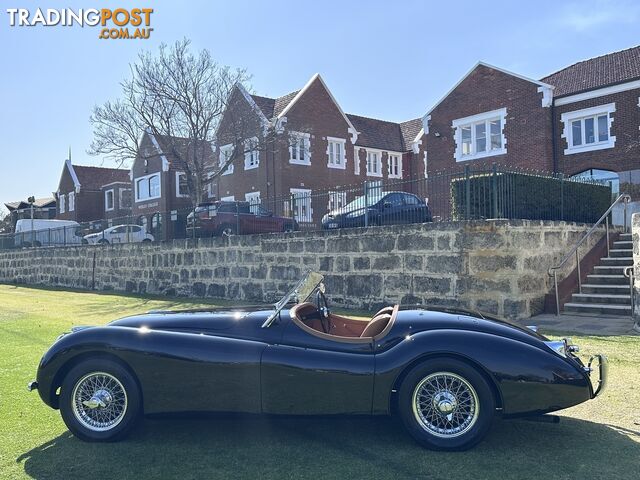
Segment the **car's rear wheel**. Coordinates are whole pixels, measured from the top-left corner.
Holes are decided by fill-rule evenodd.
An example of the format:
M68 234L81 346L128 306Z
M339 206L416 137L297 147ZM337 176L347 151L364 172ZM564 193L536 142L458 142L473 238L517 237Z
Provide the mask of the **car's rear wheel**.
M403 424L416 441L427 448L438 450L464 450L470 448L482 440L490 428L495 410L495 399L491 388L481 373L466 363L453 359L434 359L416 366L406 376L401 385L399 395L399 411Z
M135 379L128 370L116 362L105 359L90 359L76 365L66 376L61 387L59 404L62 417L69 430L81 440L92 442L103 442L114 441L124 438L131 430L140 416L141 408L141 395Z
M109 243L110 242L106 239L99 239L97 243L101 245L108 245Z

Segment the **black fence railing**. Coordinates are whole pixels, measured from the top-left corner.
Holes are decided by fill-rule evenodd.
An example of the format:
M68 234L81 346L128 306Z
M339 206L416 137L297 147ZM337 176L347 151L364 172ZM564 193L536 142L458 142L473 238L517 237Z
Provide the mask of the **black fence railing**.
M174 239L306 230L336 229L340 228L459 220L498 219L524 219L559 220L594 223L611 204L611 185L584 178L567 178L562 175L493 166L485 167L464 167L455 172L442 173L423 178L377 180L373 177L362 183L323 190L296 188L283 196L259 198L256 192L248 192L245 198L204 204L188 209L130 215L56 227L55 222L42 228L30 227L28 220L22 222L17 233L0 235L0 249L28 247L60 246L164 241Z

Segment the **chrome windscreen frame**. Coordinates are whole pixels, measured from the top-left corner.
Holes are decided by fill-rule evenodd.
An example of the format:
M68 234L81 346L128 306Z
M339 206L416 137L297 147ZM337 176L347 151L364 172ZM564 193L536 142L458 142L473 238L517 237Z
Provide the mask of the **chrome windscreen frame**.
M590 358L586 368L587 372L589 372L593 393L592 398L597 397L605 388L607 383L608 369L608 365L607 356L598 353ZM594 384L593 373L597 367L598 373L598 379Z

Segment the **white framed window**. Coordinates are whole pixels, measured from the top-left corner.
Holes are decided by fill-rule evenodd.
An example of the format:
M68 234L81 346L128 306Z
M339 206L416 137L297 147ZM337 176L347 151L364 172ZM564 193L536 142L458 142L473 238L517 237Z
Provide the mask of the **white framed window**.
M345 150L346 141L347 140L333 137L327 137L327 145L328 167L331 168L345 169L346 165Z
M566 139L567 143L567 147L564 151L565 155L611 148L615 146L616 137L611 135L611 127L613 120L612 114L616 111L614 103L568 112L564 113L560 116L564 126L562 137Z
M423 154L424 173L424 177L425 179L428 178L428 157L426 149Z
M290 192L292 196L291 200L293 205L293 211L296 221L301 222L306 222L308 223L313 221L313 216L311 190L309 189L291 188Z
M455 157L456 161L464 161L488 157L507 153L506 144L506 139L504 133L504 128L506 120L506 108L487 112L476 115L452 121L452 128L455 130L454 137L456 144Z
M176 197L181 198L188 197L189 195L187 179L186 173L182 172L176 172L175 177Z
M119 205L121 209L127 209L131 208L131 189L129 188L121 188L119 191Z
M290 155L289 160L289 164L310 165L311 160L310 147L310 133L294 132L290 132L289 141L289 151Z
M114 190L115 189L105 190L105 211L113 211L115 208L115 204L114 199L115 195Z
M358 147L354 147L354 174L356 175L360 175L360 160L359 156L360 148Z
M70 192L68 195L68 210L69 212L73 212L75 209L75 192Z
M399 153L387 152L388 176L388 178L402 178L402 155Z
M65 213L66 209L65 199L65 195L64 194L60 194L58 199L59 207L59 213Z
M367 155L366 175L369 176L382 177L382 152L378 150L374 150L366 149Z
M254 137L249 139L244 142L245 153L244 154L244 166L245 170L253 169L258 168L259 164L259 160L258 139Z
M255 192L250 192L245 194L245 199L250 205L250 211L255 214L258 212L258 207L261 203L260 192L258 191L253 191Z
M229 161L233 152L234 148L233 144L229 144L220 147L219 152L219 168L222 169L225 164ZM226 175L234 173L234 166L232 162L225 170L221 175Z
M328 211L332 211L344 207L346 204L346 192L329 191L328 196Z
M235 199L234 195L229 195L231 196L226 196L221 198L220 200L223 201L235 201Z
M160 198L161 194L160 172L136 178L134 182L135 192L135 201L138 202Z

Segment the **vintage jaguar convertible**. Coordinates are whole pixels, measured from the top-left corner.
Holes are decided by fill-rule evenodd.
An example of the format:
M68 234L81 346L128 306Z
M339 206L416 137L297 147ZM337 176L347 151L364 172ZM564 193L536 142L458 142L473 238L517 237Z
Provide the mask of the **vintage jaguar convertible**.
M603 388L606 375L606 358L598 354L585 366L576 355L578 349L567 340L553 342L533 331L473 312L431 308L390 306L377 312L369 322L336 315L329 310L321 275L309 272L276 306L223 309L207 311L155 312L124 318L100 327L78 327L59 337L40 362L36 381L29 384L48 406L59 409L71 433L86 441L111 441L124 437L142 414L183 411L213 411L276 414L338 414L397 415L414 438L424 446L436 449L466 449L483 439L496 415L511 417L543 414L593 399Z

